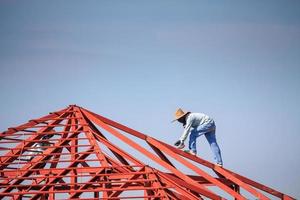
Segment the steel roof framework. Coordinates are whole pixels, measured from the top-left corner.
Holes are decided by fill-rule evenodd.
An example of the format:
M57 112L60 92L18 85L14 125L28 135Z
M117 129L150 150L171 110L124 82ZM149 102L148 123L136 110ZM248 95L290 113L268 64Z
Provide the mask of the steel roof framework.
M113 199L226 199L219 194L213 191L211 187L216 187L226 193L234 199L247 199L240 191L246 191L255 198L266 200L274 197L285 200L292 200L293 198L276 190L209 162L199 157L188 154L152 137L146 135L74 104L66 108L16 127L10 128L6 131L1 133L0 138L0 199ZM141 153L145 157L162 167L158 169L147 165L130 153L112 142L107 136L112 135L130 147ZM193 171L196 175L188 175L178 169L174 161ZM129 137L133 137L146 143L146 147L137 142ZM203 168L214 171L216 177L206 172Z

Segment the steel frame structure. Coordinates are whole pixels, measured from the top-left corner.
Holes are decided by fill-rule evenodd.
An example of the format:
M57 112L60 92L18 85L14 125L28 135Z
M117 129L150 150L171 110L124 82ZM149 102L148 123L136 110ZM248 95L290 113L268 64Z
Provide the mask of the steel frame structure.
M70 105L69 107L40 118L31 120L29 122L16 127L9 128L0 134L0 199L29 199L33 200L40 199L153 199L226 199L219 193L211 188L217 188L225 193L233 199L246 200L245 191L254 198L264 200L276 198L286 200L293 200L294 198L262 184L214 164L199 157L188 154L156 139L76 105ZM144 163L140 157L129 151L133 149L141 155L144 159L149 160L159 166L155 168ZM192 175L185 173L177 167L178 163L195 174ZM124 148L114 143L109 137L113 137L124 144Z

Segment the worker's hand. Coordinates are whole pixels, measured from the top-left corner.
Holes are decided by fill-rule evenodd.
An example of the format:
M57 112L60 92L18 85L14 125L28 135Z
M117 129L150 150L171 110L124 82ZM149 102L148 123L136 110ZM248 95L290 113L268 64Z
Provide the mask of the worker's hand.
M174 144L175 146L179 146L181 142L180 140L176 141Z
M179 140L173 144L179 149L181 149L185 147L184 142L181 140Z

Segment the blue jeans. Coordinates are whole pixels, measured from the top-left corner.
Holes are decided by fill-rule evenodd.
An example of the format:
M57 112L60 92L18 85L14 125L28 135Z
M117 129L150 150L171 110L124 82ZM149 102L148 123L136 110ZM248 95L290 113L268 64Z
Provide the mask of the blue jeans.
M194 128L193 129L191 132L189 139L189 149L193 151L195 153L197 153L196 144L196 139L200 136L204 134L209 144L213 154L215 162L222 165L223 164L221 154L221 152L216 140L216 127L214 121L211 121L209 122Z

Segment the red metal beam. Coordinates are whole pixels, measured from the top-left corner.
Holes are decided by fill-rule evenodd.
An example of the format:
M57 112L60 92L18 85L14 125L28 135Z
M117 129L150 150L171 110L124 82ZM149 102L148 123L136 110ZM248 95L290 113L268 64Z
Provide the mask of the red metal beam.
M125 126L121 124L109 119L97 114L87 110L83 108L80 108L83 110L89 113L95 117L99 119L105 123L111 126L121 130L127 133L135 136L139 138L144 140L148 136L147 135ZM282 199L285 197L283 196L290 198L294 199L293 198L278 191L269 187L254 181L250 179L233 172L227 169L224 170L226 170L245 183L246 183L256 188L266 192ZM213 170L214 170L214 164L211 163L201 158L193 156L189 154L177 149L172 146L161 141L158 141L162 144L166 146L173 151L180 155L196 162Z
M27 164L17 171L20 172L24 171L25 172L18 175L22 177L24 176L28 176L32 173L29 169L28 171L29 168L33 168L37 167L40 163L38 162L41 160L45 160L50 158L50 156L46 156L42 157L35 157L32 161L36 163L32 165ZM55 149L47 149L45 152L45 154L51 153L56 151L59 150L60 146L70 141L71 138L74 137L79 134L79 132L70 134L69 138L65 138L64 140L57 144L56 143L57 148ZM11 191L12 189L10 186L3 191L4 193L7 192ZM18 180L13 183L15 184L19 184L21 180ZM77 130L78 132L81 128L80 126L79 130Z
M163 145L162 145L154 139L150 137L148 137L147 136L146 141L157 147L181 163L185 166L194 171L201 176L207 180L212 183L216 186L220 188L229 194L234 197L242 200L246 200L246 198L237 193L229 187L210 175L194 165L172 151Z
M219 196L210 191L206 188L196 182L178 170L150 152L132 140L123 135L116 130L107 125L90 113L83 110L84 115L90 119L92 121L104 129L118 138L130 146L134 147L134 148L142 153L155 162L159 164L165 168L169 170L184 180L191 183L192 184L198 189L198 192L212 199L221 199L223 198Z

